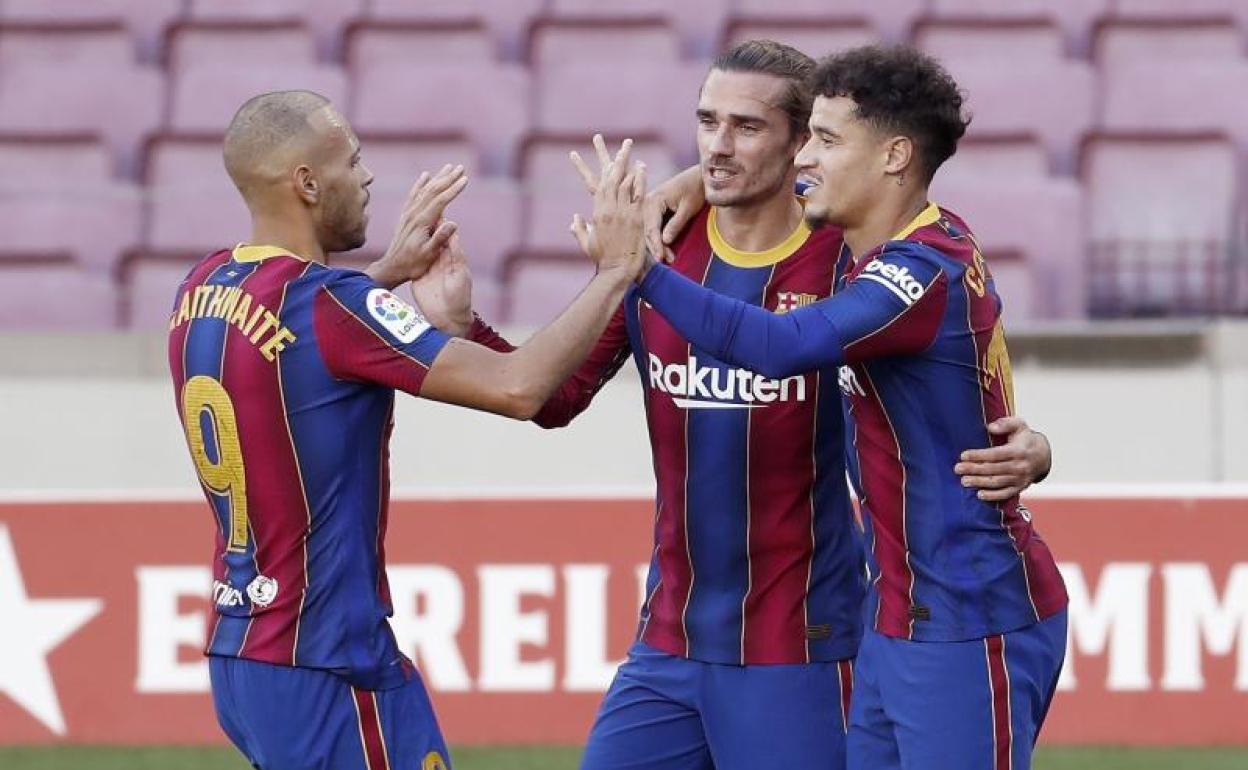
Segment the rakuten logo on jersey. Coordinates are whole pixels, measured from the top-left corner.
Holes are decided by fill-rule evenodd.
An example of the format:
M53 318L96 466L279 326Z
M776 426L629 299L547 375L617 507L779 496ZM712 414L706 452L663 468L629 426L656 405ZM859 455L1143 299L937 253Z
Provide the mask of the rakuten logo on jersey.
M877 258L868 264L860 278L874 281L883 285L895 294L907 305L911 305L924 295L925 287L909 272L908 268L885 262Z
M744 409L765 406L772 403L793 401L802 402L806 401L806 382L804 376L798 375L781 380L773 379L739 368L719 369L701 365L695 356L690 356L685 363L666 364L652 352L649 356L649 387L673 396L673 403L683 409Z

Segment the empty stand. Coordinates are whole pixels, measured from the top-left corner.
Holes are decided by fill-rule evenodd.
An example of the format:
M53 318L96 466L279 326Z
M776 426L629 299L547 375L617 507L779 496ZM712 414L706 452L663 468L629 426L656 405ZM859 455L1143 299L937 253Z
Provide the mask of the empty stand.
M546 11L549 18L569 21L660 19L679 33L685 53L693 58L706 58L713 55L722 35L731 0L686 0L680 3L667 0L551 0Z
M788 0L779 4L770 0L737 0L730 18L736 20L799 21L842 21L848 19L868 20L884 39L900 43L908 38L912 24L924 11L926 0L845 0L832 4L824 0Z
M64 330L99 332L112 330L117 324L118 294L114 280L109 272L88 270L68 261L51 262L39 260L0 261L0 329L37 331Z
M749 40L773 40L792 46L816 59L839 50L878 42L879 38L874 28L864 20L848 20L843 22L799 22L781 23L761 21L738 21L730 25L726 34L724 48Z
M1234 283L1230 244L1240 230L1237 155L1231 142L1214 138L1182 138L1099 137L1087 144L1082 163L1082 177L1088 193L1092 255L1091 282L1095 303L1104 312L1129 314L1229 310L1225 293Z
M258 94L274 90L307 89L328 97L341 111L345 105L346 77L338 67L289 64L279 60L234 60L236 61L189 65L171 78L168 127L176 132L221 134L225 130L236 111L245 101Z
M1178 2L1171 0L1116 0L1114 8L1115 15L1121 18L1154 19L1173 21L1222 17L1235 19L1241 24L1248 24L1248 5L1238 0L1185 0Z
M975 22L935 22L922 24L916 30L914 43L941 61L990 60L997 64L1003 61L1062 61L1065 57L1064 42L1060 30L1052 24L1043 22L995 23Z
M232 67L313 66L317 63L315 43L311 30L299 23L273 23L258 21L250 23L221 22L178 25L169 35L167 57L169 68L175 73L200 65Z
M1042 20L1053 23L1060 27L1064 36L1074 50L1084 51L1088 43L1089 31L1093 23L1110 12L1112 0L1010 0L1006 3L995 0L930 0L929 15L934 18L993 23Z
M1244 32L1229 19L1216 19L1205 22L1151 21L1119 22L1107 23L1098 27L1095 38L1095 59L1102 68L1112 68L1126 62L1146 60L1187 61L1194 60L1235 61L1244 57Z
M167 25L182 13L185 0L6 0L0 4L0 25L15 22L60 27L73 27L85 24L116 23L124 25L132 34L141 61L153 61L159 50L161 37Z
M128 68L136 63L135 47L130 32L119 23L102 23L72 27L64 26L0 24L0 68L32 64L78 67Z
M122 296L120 313L122 325L128 329L147 331L162 331L168 329L170 314L177 288L198 259L204 255L176 255L154 256L139 254L127 261L122 272L124 290Z
M553 320L577 295L593 275L594 269L587 257L562 259L524 259L515 263L511 271L506 300L506 319L509 323L529 327L541 326Z
M250 232L250 220L243 202L224 169L219 138L195 140L164 138L153 143L148 153L146 175L150 198L146 249L154 253L201 256L211 250L227 247L246 240Z
M481 24L489 30L502 57L509 60L518 60L522 57L530 24L545 5L545 0L372 0L367 9L367 18L383 22L452 22Z
M1194 132L1220 132L1243 139L1248 138L1248 103L1231 95L1248 93L1248 59L1225 61L1199 59L1153 60L1117 62L1107 68L1104 76L1101 126L1109 131L1159 134Z

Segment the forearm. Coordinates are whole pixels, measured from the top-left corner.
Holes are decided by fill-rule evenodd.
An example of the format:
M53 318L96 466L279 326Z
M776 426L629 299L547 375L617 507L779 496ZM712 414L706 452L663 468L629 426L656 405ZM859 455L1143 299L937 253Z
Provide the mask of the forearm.
M663 266L653 266L647 272L640 289L641 296L663 315L680 334L696 346L705 349L721 360L750 369L770 377L783 378L842 362L842 345L835 328L817 309L809 307L781 315L714 292Z
M504 387L532 405L534 415L573 373L587 356L606 328L631 284L631 276L622 270L607 270L596 275L572 304L553 322L538 332L524 344L506 356L507 366L502 376Z

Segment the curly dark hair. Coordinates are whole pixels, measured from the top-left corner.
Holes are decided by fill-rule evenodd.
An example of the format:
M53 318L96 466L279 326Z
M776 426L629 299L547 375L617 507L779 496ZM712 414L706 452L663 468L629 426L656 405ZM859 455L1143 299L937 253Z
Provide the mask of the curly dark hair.
M872 45L853 48L820 60L811 78L814 95L827 97L844 96L855 101L857 116L880 131L909 136L916 145L922 173L928 183L940 165L955 153L958 141L964 134L971 119L962 115L963 97L952 77L935 59L910 46L884 46Z
M787 114L793 135L798 135L806 132L813 98L808 81L815 69L815 60L793 47L770 40L750 40L741 43L719 55L711 65L711 69L729 72L743 72L767 74L786 80L788 84L777 106Z

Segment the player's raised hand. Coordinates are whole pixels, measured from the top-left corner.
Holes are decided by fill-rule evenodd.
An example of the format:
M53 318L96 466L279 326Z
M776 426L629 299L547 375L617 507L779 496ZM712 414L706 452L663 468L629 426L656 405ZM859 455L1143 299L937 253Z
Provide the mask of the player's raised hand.
M448 242L456 227L454 223L442 221L442 216L447 206L462 192L468 180L462 165L453 166L448 164L435 174L422 173L408 193L394 236L384 256L367 271L379 284L392 288L405 281L417 279L426 272Z
M645 253L644 234L642 228L642 207L645 195L646 178L644 164L630 162L631 140L626 139L614 158L610 158L603 147L600 153L600 172L594 182L594 210L591 225L578 215L574 217L571 229L581 248L596 264L599 271L622 269L633 275L640 271Z
M992 435L1009 437L1005 444L988 448L964 451L954 469L961 478L963 486L979 489L978 496L981 500L992 502L1008 500L1022 492L1036 480L1047 474L1051 466L1051 448L1044 435L1031 429L1021 417L1011 416L998 419L987 426Z
M442 331L453 336L464 336L473 322L472 303L472 276L459 236L455 234L450 237L446 247L424 275L412 282L412 292L418 306L429 321Z

